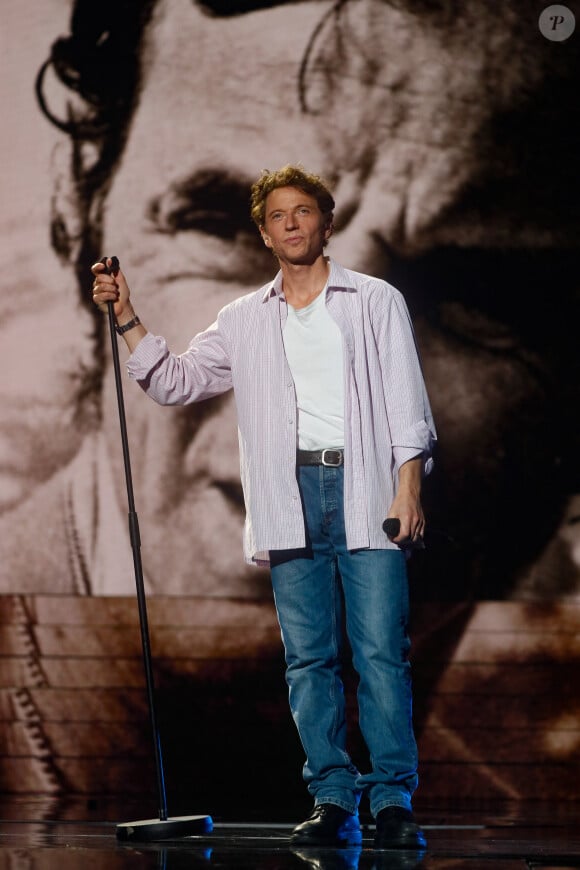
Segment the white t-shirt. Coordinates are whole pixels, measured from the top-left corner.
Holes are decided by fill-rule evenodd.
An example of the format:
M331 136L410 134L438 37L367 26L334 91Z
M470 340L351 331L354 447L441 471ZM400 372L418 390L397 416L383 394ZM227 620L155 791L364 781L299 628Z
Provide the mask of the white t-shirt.
M329 447L344 447L344 408L343 341L340 329L326 308L326 287L309 306L297 310L288 304L288 313L283 335L285 351L296 389L298 413L298 446L305 450L317 450Z

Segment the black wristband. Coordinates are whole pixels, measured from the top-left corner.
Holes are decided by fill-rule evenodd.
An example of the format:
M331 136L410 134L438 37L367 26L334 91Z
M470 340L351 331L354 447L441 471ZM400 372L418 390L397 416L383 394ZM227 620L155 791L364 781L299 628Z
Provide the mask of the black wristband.
M136 316L128 322L122 326L118 324L115 325L116 332L120 335L122 335L133 328L141 323L141 322L138 316Z

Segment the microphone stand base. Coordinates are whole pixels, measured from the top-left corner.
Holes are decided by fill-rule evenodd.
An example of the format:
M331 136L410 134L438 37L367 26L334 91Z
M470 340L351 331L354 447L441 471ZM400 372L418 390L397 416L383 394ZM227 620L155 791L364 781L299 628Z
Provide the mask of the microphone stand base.
M212 816L204 815L184 816L170 818L166 820L153 819L122 823L116 826L116 836L119 841L132 842L153 842L211 833L213 826Z

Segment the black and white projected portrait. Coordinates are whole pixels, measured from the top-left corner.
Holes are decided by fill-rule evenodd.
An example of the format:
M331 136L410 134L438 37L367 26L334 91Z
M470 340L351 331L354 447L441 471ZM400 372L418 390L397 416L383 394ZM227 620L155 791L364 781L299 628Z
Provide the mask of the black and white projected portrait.
M499 12L480 2L201 3L60 4L51 35L42 9L31 16L37 55L22 58L28 76L27 115L17 115L4 137L25 139L29 120L56 152L28 174L13 143L8 158L21 167L15 185L23 205L7 196L3 208L5 262L21 256L5 274L3 332L6 414L2 422L7 487L2 515L2 590L123 594L133 589L111 365L104 318L97 321L87 307L87 267L104 252L118 252L129 274L137 276L143 316L175 349L212 321L218 309L235 296L257 287L273 273L273 264L248 218L248 182L263 168L283 159L317 167L331 180L339 204L332 254L350 267L381 275L402 288L414 317L441 438L436 471L428 494L438 596L504 597L528 592L575 591L578 162L574 93L577 84L577 52L542 37L524 2ZM254 596L264 582L258 572L244 569L239 546L244 511L238 479L237 439L232 400L175 412L151 407L131 385L125 390L149 590L173 595L196 591ZM33 118L31 100L33 63L38 58L38 32L47 37L46 56L51 56L39 86L41 101ZM49 220L49 227L31 226L25 204Z
M261 170L298 162L327 179L337 203L335 230L326 252L345 266L386 279L403 293L412 315L438 435L434 471L425 484L426 549L409 560L413 601L464 605L451 633L437 621L421 623L416 649L456 648L481 602L579 601L580 591L580 480L578 459L580 186L579 53L577 33L559 42L542 34L538 21L545 4L521 0L497 5L481 0L306 0L299 2L227 0L9 0L3 9L2 146L0 353L0 595L5 596L130 597L135 589L108 322L91 304L91 265L105 255L117 255L134 288L142 321L178 352L234 298L257 289L278 271L249 216L249 187ZM228 627L231 602L271 606L270 580L266 570L244 564L242 553L244 507L240 483L235 405L231 395L184 408L158 407L126 377L124 389L146 588L151 597L221 600ZM245 656L259 658L265 648L249 634ZM429 718L429 692L419 700L417 716ZM215 654L222 655L229 632L216 639ZM127 349L119 342L123 372Z

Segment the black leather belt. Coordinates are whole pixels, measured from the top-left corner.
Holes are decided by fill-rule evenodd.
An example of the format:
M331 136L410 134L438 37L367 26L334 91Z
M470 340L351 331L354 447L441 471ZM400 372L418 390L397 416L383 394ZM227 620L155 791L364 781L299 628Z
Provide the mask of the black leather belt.
M344 461L344 450L337 448L326 448L322 450L314 451L297 450L297 463L299 466L312 465L320 465L332 467L339 467L343 465Z

